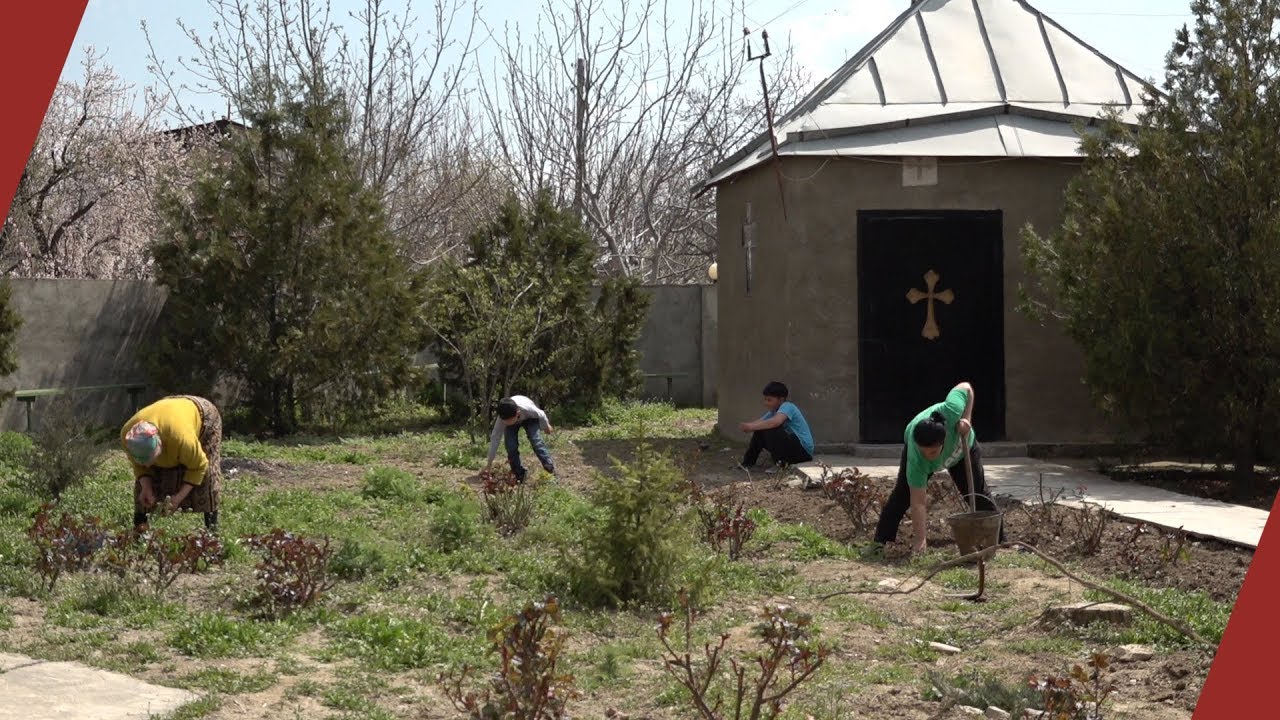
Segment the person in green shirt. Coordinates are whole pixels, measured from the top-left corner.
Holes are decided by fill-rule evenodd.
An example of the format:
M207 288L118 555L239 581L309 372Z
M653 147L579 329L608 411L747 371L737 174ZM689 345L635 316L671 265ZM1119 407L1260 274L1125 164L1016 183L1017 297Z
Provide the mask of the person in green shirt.
M874 538L879 545L895 541L900 522L910 509L913 531L912 552L922 552L926 546L927 510L927 483L934 473L946 468L958 489L967 499L971 480L965 472L963 441L969 445L977 509L996 510L995 505L987 495L980 449L971 423L975 392L969 382L961 382L950 391L945 401L926 408L907 424L904 434L904 446L896 485L882 509ZM1005 542L1005 529L1001 525L999 542Z

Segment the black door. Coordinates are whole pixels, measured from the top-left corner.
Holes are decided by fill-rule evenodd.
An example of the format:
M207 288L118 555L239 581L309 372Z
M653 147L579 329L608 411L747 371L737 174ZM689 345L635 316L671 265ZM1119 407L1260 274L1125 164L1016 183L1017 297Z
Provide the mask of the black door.
M974 425L980 442L1005 438L1003 315L1002 213L998 211L859 211L858 216L858 241L860 424L863 443L902 443L905 426L920 410L945 399L948 390L961 380L972 382L975 392Z

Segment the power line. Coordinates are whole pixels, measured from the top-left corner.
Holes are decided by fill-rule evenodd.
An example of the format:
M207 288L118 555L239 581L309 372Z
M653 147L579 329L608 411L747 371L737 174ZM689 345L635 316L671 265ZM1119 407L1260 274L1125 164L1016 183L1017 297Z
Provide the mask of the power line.
M812 0L798 0L786 9L766 22L758 24L757 30L761 29L775 22L779 19L811 1Z

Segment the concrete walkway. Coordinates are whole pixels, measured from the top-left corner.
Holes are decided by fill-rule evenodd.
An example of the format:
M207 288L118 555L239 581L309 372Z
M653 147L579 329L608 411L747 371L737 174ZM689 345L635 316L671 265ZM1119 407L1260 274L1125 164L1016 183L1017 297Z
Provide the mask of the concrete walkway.
M1041 496L1041 481L1046 499L1060 491L1058 503L1079 508L1085 503L1100 505L1120 516L1173 530L1180 528L1191 534L1220 540L1255 549L1268 519L1268 511L1184 495L1132 482L1117 482L1096 472L1024 457L984 459L985 477L991 493L1037 503ZM797 468L814 480L822 475L821 462L828 465L835 471L855 466L870 476L897 478L898 459L826 455ZM944 478L944 473L935 477L934 483Z
M146 720L163 716L200 697L185 690L152 685L130 677L67 662L47 662L20 656L0 653L0 720Z

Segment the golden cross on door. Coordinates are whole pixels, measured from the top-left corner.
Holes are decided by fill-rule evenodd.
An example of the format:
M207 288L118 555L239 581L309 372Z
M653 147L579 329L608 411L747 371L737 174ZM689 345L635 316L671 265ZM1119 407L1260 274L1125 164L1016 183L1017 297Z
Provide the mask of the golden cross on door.
M940 330L935 318L934 301L938 300L946 304L953 302L955 295L950 289L935 293L935 288L940 278L939 274L931 269L924 275L927 291L923 292L915 288L910 289L907 293L906 297L910 303L915 304L922 300L928 300L926 320L921 335L927 339L932 340L940 336Z

